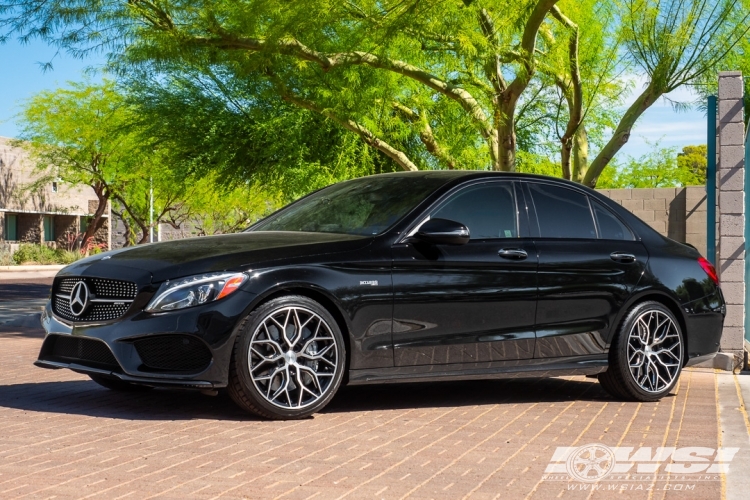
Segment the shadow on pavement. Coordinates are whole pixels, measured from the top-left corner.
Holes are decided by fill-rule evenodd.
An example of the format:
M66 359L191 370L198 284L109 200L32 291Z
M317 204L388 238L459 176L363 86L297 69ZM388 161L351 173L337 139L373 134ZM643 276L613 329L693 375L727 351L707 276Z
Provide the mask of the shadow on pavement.
M45 331L41 327L37 328L29 328L9 326L4 326L0 325L0 339L5 338L30 338L43 339L45 335ZM41 343L39 345L41 348Z
M254 420L253 416L245 413L236 406L226 394L213 397L190 391L165 390L157 389L143 393L121 393L108 390L89 380L34 383L26 383L0 386L0 407L13 408L26 411L70 414L130 420L180 420L203 419L228 420Z
M29 299L43 299L49 297L51 286L50 284L34 283L14 283L0 282L0 302L15 301Z
M239 410L224 392L213 398L196 392L158 389L144 393L120 393L102 388L91 380L69 381L0 385L0 406L28 411L73 414L132 420L188 420L192 419L251 420L256 418ZM567 402L578 400L611 400L594 380L567 380L550 378L546 379L518 379L508 380L395 384L375 386L343 387L322 413L362 412L366 411L413 408L455 407L496 404Z
M520 378L500 380L481 380L452 382L406 383L342 387L329 406L322 412L343 412L394 409L447 407L498 404L568 402L576 400L595 401L611 399L596 380L567 380L556 378Z

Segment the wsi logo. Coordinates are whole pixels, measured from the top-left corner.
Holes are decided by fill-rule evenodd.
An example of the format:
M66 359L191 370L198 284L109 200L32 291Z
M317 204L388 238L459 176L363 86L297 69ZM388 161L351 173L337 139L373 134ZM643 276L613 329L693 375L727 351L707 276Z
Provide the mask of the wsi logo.
M635 475L656 475L661 472L672 474L723 474L729 472L729 464L740 448L722 448L716 449L704 447L658 447L654 450L650 447L613 447L596 443L578 447L557 447L545 471L545 480L575 480L587 482L594 482L606 479L613 480L631 478Z

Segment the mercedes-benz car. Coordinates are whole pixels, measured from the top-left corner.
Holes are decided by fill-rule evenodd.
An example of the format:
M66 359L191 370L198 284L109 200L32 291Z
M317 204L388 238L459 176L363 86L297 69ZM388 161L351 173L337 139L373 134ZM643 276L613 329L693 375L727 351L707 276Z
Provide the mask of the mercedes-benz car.
M655 402L674 388L683 367L709 359L719 350L725 307L715 268L693 248L662 236L638 218L596 191L559 179L521 174L457 171L422 171L369 176L329 186L290 204L241 233L163 242L111 251L75 262L57 274L42 321L46 334L36 365L47 368L68 368L87 375L104 387L125 391L169 386L214 392L224 388L241 408L267 418L303 418L323 409L342 385L512 377L580 375L595 376L615 399Z

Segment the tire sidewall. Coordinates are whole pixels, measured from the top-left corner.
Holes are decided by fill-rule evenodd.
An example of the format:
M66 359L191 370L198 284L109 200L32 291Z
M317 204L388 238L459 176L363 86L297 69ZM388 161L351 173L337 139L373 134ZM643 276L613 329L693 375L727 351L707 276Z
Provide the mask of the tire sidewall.
M327 405L336 393L342 381L346 362L346 354L343 335L338 324L331 314L317 302L304 296L285 296L274 299L261 305L251 313L250 321L246 322L243 329L238 332L239 336L234 354L234 366L237 371L237 376L245 392L252 398L254 403L264 411L278 418L292 419L305 417L315 413ZM250 370L248 353L253 335L264 319L277 310L294 306L308 309L322 318L327 324L335 340L338 360L333 379L323 398L311 405L301 409L288 409L271 404L257 389L250 375Z
M672 312L665 306L660 303L649 301L635 306L628 314L623 322L618 335L617 346L618 363L622 371L622 378L627 386L626 390L639 395L638 399L644 401L654 401L660 399L671 392L678 382L685 362L685 348L684 335L680 323ZM674 380L666 388L659 392L648 392L641 388L634 378L629 368L628 351L629 334L634 325L637 318L645 312L650 310L656 310L666 315L673 321L680 340L680 366Z

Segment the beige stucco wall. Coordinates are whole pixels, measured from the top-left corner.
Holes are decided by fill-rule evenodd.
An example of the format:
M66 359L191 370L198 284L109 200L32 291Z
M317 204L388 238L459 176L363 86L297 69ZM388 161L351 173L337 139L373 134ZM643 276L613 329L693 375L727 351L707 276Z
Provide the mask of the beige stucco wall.
M629 189L597 190L617 202L643 220L660 233L677 241L689 243L694 246L705 256L706 252L707 219L706 208L706 195L704 186L692 186L683 188L651 188Z
M53 192L52 182L48 183L35 193L28 192L24 188L39 178L40 174L34 171L34 167L27 154L22 148L13 146L10 138L0 137L0 210L19 212L63 213L73 215L90 215L89 206L89 201L94 200L96 206L97 198L92 188L88 186L75 186L62 182L58 182L58 192Z
M98 205L98 199L90 186L73 185L57 180L57 192L53 188L53 182L48 182L34 190L27 188L42 176L35 168L26 151L22 148L12 144L12 139L0 137L0 242L5 238L5 213L18 214L17 224L18 242L43 243L42 215L55 215L55 245L70 246L71 235L75 236L80 226L80 217L92 215ZM97 243L109 243L109 225L106 219L105 224L96 234Z

